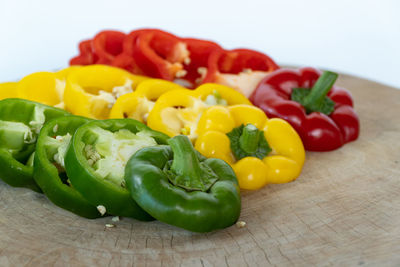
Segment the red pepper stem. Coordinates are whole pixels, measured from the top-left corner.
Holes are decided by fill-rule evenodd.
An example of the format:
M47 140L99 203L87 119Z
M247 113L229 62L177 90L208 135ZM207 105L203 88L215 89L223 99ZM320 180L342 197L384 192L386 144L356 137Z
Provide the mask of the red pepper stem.
M313 107L323 102L325 98L325 97L332 87L338 77L338 74L333 72L328 71L324 71L317 81L311 89L309 94L304 98L303 106L307 109L313 110Z

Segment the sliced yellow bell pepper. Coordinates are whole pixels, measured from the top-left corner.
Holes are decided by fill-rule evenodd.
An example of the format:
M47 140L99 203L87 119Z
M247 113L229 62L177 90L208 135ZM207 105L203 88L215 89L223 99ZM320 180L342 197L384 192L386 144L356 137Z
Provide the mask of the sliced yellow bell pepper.
M147 123L152 129L160 131L172 137L176 135L183 134L187 135L192 141L197 137L197 124L202 114L208 107L216 105L226 106L240 104L251 105L250 101L243 95L231 88L222 85L209 83L200 86L194 90L187 89L183 90L166 92L156 102L148 117Z
M0 83L0 100L7 98L13 98L18 97L17 90L16 91L17 83L17 82L7 82L3 83Z
M71 72L67 77L64 98L65 105L67 110L74 114L96 119L105 119L109 118L109 114L117 98L126 93L133 92L138 84L149 78L142 76L134 75L124 70L117 68L104 65L92 65L88 66L85 66Z
M111 110L110 114L110 118L132 118L140 121L145 123L147 122L147 118L154 105L156 100L163 94L169 91L176 90L188 90L183 87L175 83L168 81L160 79L149 79L144 81L139 84L134 92L123 95L117 99Z
M59 107L64 108L63 102L63 98L65 86L65 80L67 76L70 72L79 68L80 67L74 66L55 72L37 72L26 76L19 81L17 85L17 97L34 101L42 103L47 105Z
M261 188L267 184L274 183L286 183L295 179L300 175L305 159L305 151L301 140L295 130L285 121L281 119L268 119L263 111L253 106L245 105L235 105L228 107L217 106L208 108L200 118L197 130L198 137L195 143L195 148L202 154L207 157L213 157L222 159L231 165L235 172L238 178L240 188L252 190Z

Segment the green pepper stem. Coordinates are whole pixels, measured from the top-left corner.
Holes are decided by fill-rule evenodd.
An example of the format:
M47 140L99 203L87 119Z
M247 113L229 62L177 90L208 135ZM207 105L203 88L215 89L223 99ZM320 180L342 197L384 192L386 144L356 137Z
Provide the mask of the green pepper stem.
M199 160L197 155L192 144L187 136L182 135L178 135L168 140L168 144L169 144L174 154L171 170L180 176L189 177L192 185L200 186L204 189L206 187L202 179L202 172Z
M249 153L253 153L257 150L259 143L260 135L260 131L255 126L251 124L247 124L243 129L243 131L239 139L239 143L241 148L246 152Z
M323 102L325 98L325 97L332 87L338 77L338 75L339 74L328 71L324 71L317 81L311 89L310 92L304 99L303 105L306 109L313 110L313 107L317 106Z

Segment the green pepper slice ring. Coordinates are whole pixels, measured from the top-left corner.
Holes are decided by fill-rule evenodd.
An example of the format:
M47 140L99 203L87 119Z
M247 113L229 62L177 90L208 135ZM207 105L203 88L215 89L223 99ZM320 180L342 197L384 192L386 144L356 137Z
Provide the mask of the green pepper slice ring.
M92 121L78 128L74 135L70 146L66 154L65 163L67 174L74 188L76 188L88 202L95 206L104 208L107 213L120 216L129 217L144 221L153 220L153 218L139 206L130 196L129 191L125 188L124 175L125 164L133 153L140 148L150 145L166 144L168 137L162 133L154 131L145 125L135 120L129 119L109 119L111 120Z
M54 119L46 123L41 130L37 141L34 159L34 169L33 176L36 182L50 201L62 208L70 211L80 216L88 218L97 218L101 216L96 207L90 204L84 199L82 195L71 186L65 172L63 160L65 156L65 150L68 146L71 138L78 127L90 121L90 119L76 116L69 116Z
M63 116L69 116L70 114L63 110L45 105L36 102L20 99L11 99L5 99L0 101L0 178L9 185L16 187L24 187L29 188L37 192L41 192L41 190L35 182L33 178L33 153L35 150L36 140L42 126L51 119Z
M170 146L147 147L140 150L129 160L125 170L125 181L133 199L145 210L157 220L195 232L206 232L227 227L233 225L239 217L241 208L240 191L235 173L229 165L222 160L213 158L206 159L195 150L187 137L182 135L169 139Z

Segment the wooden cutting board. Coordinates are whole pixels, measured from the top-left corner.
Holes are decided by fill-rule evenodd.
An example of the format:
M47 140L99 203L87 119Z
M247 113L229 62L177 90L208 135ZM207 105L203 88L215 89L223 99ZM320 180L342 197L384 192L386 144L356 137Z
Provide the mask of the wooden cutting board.
M14 188L0 182L0 266L64 266L165 266L238 266L297 265L304 266L353 265L400 266L400 90L358 78L342 75L338 83L349 89L354 96L356 108L361 120L361 134L358 140L332 152L318 153L308 152L304 170L296 181L288 184L268 186L259 191L243 192L241 220L247 223L245 228L234 227L206 234L196 234L155 221L146 223L124 218L118 222L112 222L111 217L93 220L89 220L78 217L53 205L44 196L26 189ZM105 223L114 223L116 228L106 228Z

